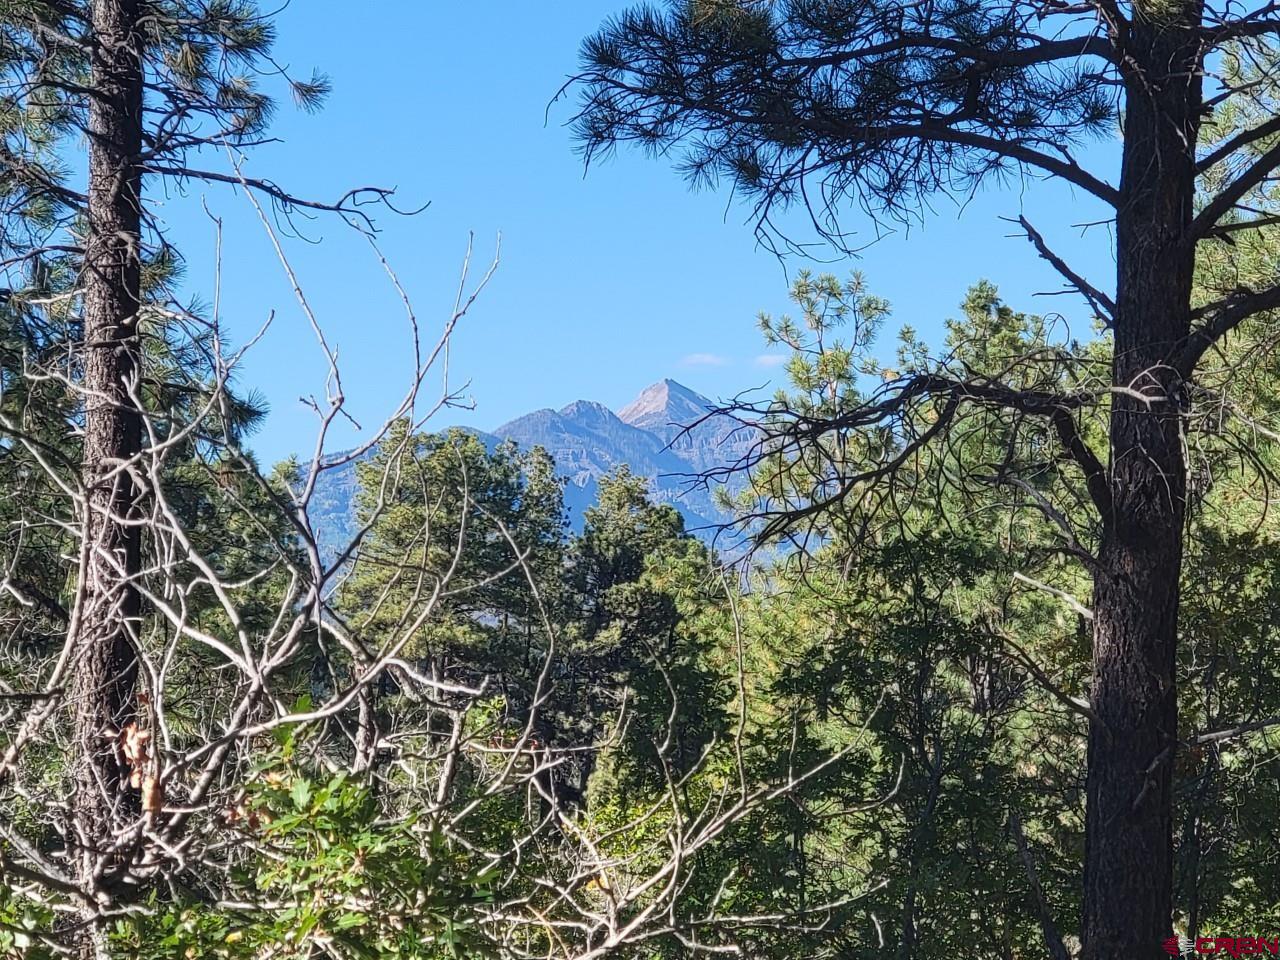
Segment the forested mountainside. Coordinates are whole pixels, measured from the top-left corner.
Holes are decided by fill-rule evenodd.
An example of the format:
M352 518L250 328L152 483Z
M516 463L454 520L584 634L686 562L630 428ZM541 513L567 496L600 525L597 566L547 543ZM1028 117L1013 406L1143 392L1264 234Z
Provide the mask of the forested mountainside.
M565 479L565 504L571 529L581 530L584 510L597 500L598 479L624 464L649 482L654 503L669 503L679 510L689 530L708 538L729 518L716 503L715 486L699 482L700 475L717 467L732 465L747 453L753 438L752 431L726 416L714 414L716 403L668 377L647 387L630 403L615 413L600 403L578 399L559 410L543 409L525 414L489 432L470 430L491 450L509 440L525 451L541 446L555 459L557 473ZM343 543L355 530L356 463L322 473L310 514L323 544Z

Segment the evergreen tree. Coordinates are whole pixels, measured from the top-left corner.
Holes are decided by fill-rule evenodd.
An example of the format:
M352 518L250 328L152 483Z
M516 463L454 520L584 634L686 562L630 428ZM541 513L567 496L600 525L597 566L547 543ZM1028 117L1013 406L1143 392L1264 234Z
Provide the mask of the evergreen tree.
M812 515L810 550L794 552L761 578L749 607L753 675L769 687L779 716L759 718L776 756L862 734L867 742L832 775L807 784L798 801L789 857L779 845L754 857L757 863L791 864L815 898L866 875L884 877L884 885L813 939L812 950L878 956L889 943L901 954L958 950L977 939L1005 945L1041 940L1052 957L1069 956L1074 939L1068 917L1078 908L1084 815L1083 734L1088 718L1088 610L1077 600L1088 580L1079 562L1101 539L1079 476L1048 456L1058 442L1049 430L1014 429L997 415L916 456L880 493L894 505L886 511L874 496L847 496ZM1175 918L1180 933L1227 926L1240 916L1268 916L1278 887L1264 857L1251 869L1242 866L1271 828L1255 818L1278 784L1267 765L1269 712L1263 704L1277 675L1266 651L1275 520L1250 504L1259 465L1240 461L1241 445L1229 430L1195 435L1206 478L1197 482L1188 545L1179 681L1188 732L1177 762L1175 821L1178 825ZM761 318L766 337L794 351L787 368L792 389L776 398L772 415L837 417L860 406L876 382L937 362L906 328L896 361L877 361L877 333L889 310L857 277L846 283L802 273L793 291L799 315ZM1036 356L1037 362L1008 370L1025 391L1068 390L1079 367L1054 356L1106 358L1107 343L1061 343L1046 319L1010 310L989 283L971 289L959 320L947 323L946 363L975 368L1007 357ZM759 461L739 507L747 511L845 477L847 460L892 460L933 417L894 436L874 429L829 438ZM1268 383L1268 358L1222 360L1251 383ZM1275 394L1262 387L1256 408L1243 390L1232 391L1242 423L1262 414ZM1250 770L1247 796L1223 784L1223 769ZM1275 451L1254 441L1247 448L1266 461ZM1221 577L1247 576L1224 593ZM1040 507L1045 501L1063 506L1052 518ZM1232 727L1227 715L1254 721Z
M561 480L555 476L551 460L540 448L524 454L508 443L490 452L476 435L455 429L442 434L409 435L402 423L388 436L375 456L358 467L361 484L357 498L359 523L373 522L340 595L340 607L374 638L418 618L430 606L436 613L407 653L444 676L468 683L493 673L527 696L546 654L542 617L555 611L565 524ZM433 589L448 576L452 580L447 597L437 597Z
M712 740L724 732L725 679L708 657L719 636L715 621L725 602L724 587L715 575L713 559L704 544L684 531L683 519L672 505L651 503L646 481L624 467L600 480L596 502L584 512L584 531L571 545L568 575L575 604L568 622L570 640L564 677L557 692L562 739L602 747L603 757L593 754L583 758L581 781L593 797L652 788L691 772Z
M4 71L0 90L4 263L10 279L6 311L21 321L10 329L37 336L20 345L28 359L42 356L38 325L79 334L75 352L44 357L40 373L72 389L61 402L81 429L74 452L81 464L73 483L84 491L76 514L81 557L66 607L71 669L67 701L74 711L75 786L66 837L73 855L75 883L90 905L118 896L120 866L110 839L138 810L122 782L114 740L139 714L135 690L145 611L139 584L153 508L140 472L171 409L152 379L155 335L177 314L198 322L171 292L178 260L147 208L148 186L160 179L221 181L261 192L284 211L302 202L269 183L198 166L200 153L243 149L261 140L273 101L257 87L257 77L280 72L271 64L272 22L250 2L141 0L7 3L0 12ZM302 106L313 107L324 93L324 80L290 81L284 80ZM80 951L91 956L101 932L94 909L87 911ZM254 418L248 407L224 417L224 442ZM33 451L37 443L19 428L8 439ZM345 213L355 210L350 200L313 206ZM49 426L67 422L55 410Z
M969 412L999 411L1010 424L1048 423L1089 496L1102 535L1090 567L1093 646L1086 858L1082 920L1086 960L1159 956L1172 930L1174 761L1179 739L1175 676L1185 519L1188 511L1186 431L1195 418L1207 353L1249 318L1280 303L1275 276L1202 305L1192 299L1197 250L1267 224L1251 202L1280 164L1269 82L1274 71L1268 48L1280 26L1269 6L1241 13L1201 2L1102 2L1052 7L1022 2L936 4L715 0L636 9L610 22L584 45L578 129L589 154L634 141L661 155L683 152L683 164L697 181L724 178L754 199L763 230L777 206L821 198L813 218L828 238L842 244L841 209L846 200L905 219L934 191L965 192L1009 170L1060 179L1115 212L1115 283L1092 284L1053 252L1040 233L1023 219L1027 237L1112 331L1109 372L1102 376L1082 357L1075 390L1030 391L1005 374L1026 369L1033 356L1011 357L984 368L934 367L887 381L866 403L834 418L796 418L783 443L878 425L899 436L906 421L927 422L893 461L865 460L788 511L799 522L843 496L869 496L925 446L965 433ZM1123 118L1114 180L1087 168L1079 148ZM1263 108L1237 130L1221 138L1202 137L1250 100ZM1108 417L1104 454L1080 421L1087 409ZM1248 78L1232 63L1260 63L1261 76Z

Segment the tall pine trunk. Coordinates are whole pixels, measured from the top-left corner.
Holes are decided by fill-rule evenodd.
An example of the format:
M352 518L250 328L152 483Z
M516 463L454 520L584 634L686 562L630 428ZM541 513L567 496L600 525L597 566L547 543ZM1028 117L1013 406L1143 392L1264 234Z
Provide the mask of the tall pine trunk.
M129 391L135 389L139 366L138 314L140 301L141 179L143 72L138 20L140 0L92 0L94 38L89 118L88 226L84 267L84 319L83 382L86 393L83 459L85 545L79 579L80 602L72 637L76 658L72 694L75 727L76 767L72 814L79 882L86 893L97 896L104 887L104 850L111 841L113 820L134 806L117 761L117 733L132 716L137 669L134 640L140 613L139 593L133 581L140 568L139 488L126 465L141 449L141 421ZM83 940L82 955L94 956L97 933L90 925Z
M1182 425L1188 390L1170 362L1189 333L1195 247L1187 242L1195 191L1194 154L1201 100L1194 27L1199 21L1199 4L1176 5L1136 14L1126 46L1131 62L1125 69L1127 104L1116 240L1117 290L1110 429L1109 504L1094 587L1094 640L1091 702L1097 717L1089 735L1083 940L1087 960L1150 960L1167 956L1161 942L1171 935L1173 845L1172 834L1172 770L1177 737L1175 674L1186 479Z

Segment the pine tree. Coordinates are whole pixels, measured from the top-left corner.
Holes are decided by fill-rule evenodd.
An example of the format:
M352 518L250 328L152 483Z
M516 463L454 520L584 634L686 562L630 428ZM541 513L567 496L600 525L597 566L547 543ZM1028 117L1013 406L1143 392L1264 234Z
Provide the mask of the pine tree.
M5 174L1 177L3 260L10 279L7 310L20 321L19 334L56 324L79 335L71 362L45 355L40 371L71 387L70 412L46 420L48 426L79 419L83 432L62 451L78 448L80 499L77 506L79 566L66 613L76 772L67 837L74 854L74 881L88 904L107 904L118 891L121 828L136 816L137 796L122 785L117 752L121 735L136 715L137 644L144 612L137 583L146 546L145 421L162 422L172 411L151 355L164 347L167 319L186 312L172 291L180 260L147 208L147 186L160 178L225 182L260 192L286 214L297 204L349 214L350 198L337 204L307 203L269 183L195 165L204 151L240 151L261 139L273 102L255 83L270 63L273 23L248 0L36 0L0 8L4 71L0 97L0 128ZM325 92L324 80L286 81L295 99L304 107L315 107ZM224 426L229 438L253 419L256 411L231 400ZM87 909L80 951L91 956L100 939L96 907ZM188 372L185 386L188 401L208 393L210 370ZM3 427L16 448L35 449L38 440L10 421ZM30 337L15 346L29 358L40 355L40 340ZM164 362L183 360L172 351Z
M928 423L895 461L863 460L855 469L812 490L809 504L778 511L776 531L868 488L908 463L923 446L955 436L974 409L1001 410L1009 421L1045 421L1084 483L1103 532L1091 565L1093 652L1083 924L1086 960L1159 956L1171 929L1173 858L1173 768L1179 740L1175 675L1184 529L1188 509L1186 431L1196 416L1206 355L1245 320L1280 303L1280 286L1272 273L1259 286L1237 285L1211 303L1193 302L1196 250L1266 224L1250 203L1280 164L1270 87L1229 68L1233 59L1269 64L1268 48L1280 26L1269 5L1242 13L1195 0L1056 5L1022 2L936 4L713 0L630 11L607 25L584 46L578 128L590 155L632 141L663 155L682 150L684 167L700 182L724 178L753 198L765 233L779 205L820 200L811 212L827 237L841 244L844 202L906 218L933 192L969 190L1009 170L1059 179L1115 211L1115 283L1095 286L1055 254L1037 230L1023 220L1028 239L1112 330L1110 369L1103 382L1047 392L1027 390L1005 377L1010 362L971 371L944 367L887 382L866 404L835 419L796 418L783 443L877 425L894 432L911 411L927 411ZM1122 115L1121 150L1112 182L1077 159L1080 145L1112 128ZM1240 129L1204 147L1200 135L1239 104L1258 97L1267 106ZM1080 412L1101 409L1108 422L1104 452L1085 435Z

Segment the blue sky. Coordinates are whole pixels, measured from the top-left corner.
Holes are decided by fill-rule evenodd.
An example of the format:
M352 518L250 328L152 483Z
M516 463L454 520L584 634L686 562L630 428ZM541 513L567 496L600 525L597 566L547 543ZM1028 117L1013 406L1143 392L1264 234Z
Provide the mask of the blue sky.
M780 370L758 362L764 349L753 319L759 310L785 311L788 279L804 262L783 263L756 244L746 209L721 192L695 192L665 163L625 152L585 173L566 127L573 101L547 105L575 66L578 43L623 3L577 0L469 4L397 0L354 6L330 0L295 0L279 15L279 59L301 76L316 68L330 75L335 89L323 112L307 116L283 104L274 131L282 142L256 149L245 172L275 180L297 193L327 200L356 185L395 185L402 206L432 205L416 218L381 217L381 246L407 288L425 330L435 331L448 315L469 231L475 234L475 263L482 271L501 232L502 262L492 283L457 333L452 350L452 382L470 381L474 412L449 411L440 421L491 428L521 413L586 397L619 408L650 382L669 376L715 398L776 381ZM895 308L894 324L909 323L933 341L971 282L986 277L1018 308L1064 313L1084 335L1083 311L1072 297L1032 298L1032 293L1061 288L1056 276L1001 217L1025 213L1062 253L1105 290L1111 286L1112 250L1108 231L1070 226L1103 217L1089 198L1059 185L1017 180L988 188L963 207L940 195L923 227L889 236L851 260L812 267L842 274L858 268ZM310 447L315 418L298 397L323 393L326 366L252 209L227 189L193 187L159 207L190 262L187 286L211 300L213 228L202 206L223 219L221 315L235 338L246 339L274 309L275 323L241 370L241 383L263 392L273 413L253 444L267 463ZM404 316L396 294L364 241L321 219L308 227L314 243L290 240L287 253L340 356L351 412L367 431L395 404L411 369ZM1103 176L1113 178L1112 148L1104 144L1091 151ZM844 224L870 241L874 228L852 209ZM333 436L335 450L362 436L346 424ZM802 218L794 219L795 234L807 240Z

